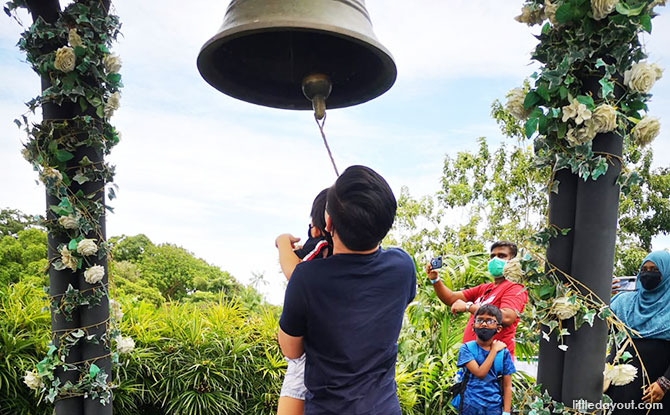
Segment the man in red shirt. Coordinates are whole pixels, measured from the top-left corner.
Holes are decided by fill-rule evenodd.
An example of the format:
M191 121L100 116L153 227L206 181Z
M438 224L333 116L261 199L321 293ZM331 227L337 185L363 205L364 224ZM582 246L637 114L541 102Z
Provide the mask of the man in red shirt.
M467 312L471 314L463 335L463 344L476 338L473 328L474 315L478 308L485 304L491 304L497 306L502 311L502 331L495 335L494 339L505 342L513 358L515 348L514 337L521 312L522 312L527 301L528 296L524 286L507 280L503 275L502 270L505 263L515 257L517 253L517 248L515 244L507 241L497 241L491 247L489 266L489 271L494 278L493 282L480 285L460 291L452 291L442 283L436 270L432 269L430 263L426 265L426 273L438 298L444 303L450 306L452 313Z

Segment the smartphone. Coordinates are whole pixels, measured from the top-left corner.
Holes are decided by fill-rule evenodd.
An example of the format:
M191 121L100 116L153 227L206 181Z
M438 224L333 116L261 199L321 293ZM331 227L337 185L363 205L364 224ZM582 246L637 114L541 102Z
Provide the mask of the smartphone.
M615 277L620 281L618 282L619 286L620 287L616 290L618 291L635 291L636 289L636 276L623 276L621 277Z
M443 265L441 256L437 256L439 257L432 258L430 261L430 262L432 269L438 269L442 267Z

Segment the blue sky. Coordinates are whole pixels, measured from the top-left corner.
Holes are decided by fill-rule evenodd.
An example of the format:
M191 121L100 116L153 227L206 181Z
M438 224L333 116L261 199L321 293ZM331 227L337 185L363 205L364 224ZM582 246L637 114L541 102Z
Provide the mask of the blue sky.
M198 74L195 63L201 45L217 32L228 3L199 0L187 2L115 0L115 12L121 17L123 35L113 50L123 58L123 88L121 107L111 121L124 135L108 160L117 166L118 199L111 203L116 212L107 219L108 235L144 233L156 243L175 242L247 283L253 272L263 273L270 284L264 288L269 300L278 304L283 299L283 279L278 266L273 238L288 231L304 238L312 198L336 179L311 113L264 108L232 99L211 88ZM399 77L391 90L379 98L355 107L329 111L325 130L339 170L353 164L365 164L382 173L397 194L406 185L415 197L437 192L444 155L474 148L477 137L486 136L493 146L501 141L500 135L489 115L491 102L522 83L535 69L529 59L539 27L531 28L512 20L519 13L522 1L478 0L423 0L417 3L397 0L367 0L377 37L395 56ZM24 137L11 121L27 110L22 104L39 93L39 81L15 46L22 28L4 15L0 27L0 131L0 173L0 207L11 207L35 214L44 213L44 192L27 162L19 154ZM670 66L670 12L660 7L661 15L654 19L654 35L645 39L650 60L665 68ZM670 123L670 71L652 89L651 115L659 117L663 126ZM670 128L664 128L653 145L657 166L667 166L670 158ZM670 237L657 238L653 248L670 248Z

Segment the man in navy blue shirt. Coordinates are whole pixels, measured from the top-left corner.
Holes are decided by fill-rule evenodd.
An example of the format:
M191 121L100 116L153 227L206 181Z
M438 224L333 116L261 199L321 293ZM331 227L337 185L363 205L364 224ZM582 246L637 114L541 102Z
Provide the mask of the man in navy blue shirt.
M396 393L395 368L397 353L397 340L407 304L414 298L416 290L415 268L412 259L401 249L383 249L378 246L393 224L396 210L396 200L387 182L369 167L353 166L344 171L327 193L326 229L333 237L333 256L301 263L296 266L287 287L282 315L280 319L279 340L283 355L295 359L306 353L305 384L307 391L305 402L305 414L370 415L400 415L401 411ZM284 255L292 254L292 246L296 239L285 233L277 238L281 262Z

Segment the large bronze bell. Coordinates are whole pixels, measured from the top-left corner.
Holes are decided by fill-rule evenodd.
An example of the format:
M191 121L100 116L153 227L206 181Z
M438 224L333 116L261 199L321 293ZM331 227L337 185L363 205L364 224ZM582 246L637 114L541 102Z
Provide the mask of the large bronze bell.
M339 108L366 102L386 92L396 80L396 67L390 52L376 40L364 0L232 0L225 15L223 24L218 33L203 45L197 60L198 69L205 80L221 92L245 101L265 106L289 109L312 109L312 103L304 97L319 88L325 79L333 86L329 97L330 88L315 91L323 99L328 96L328 108Z

